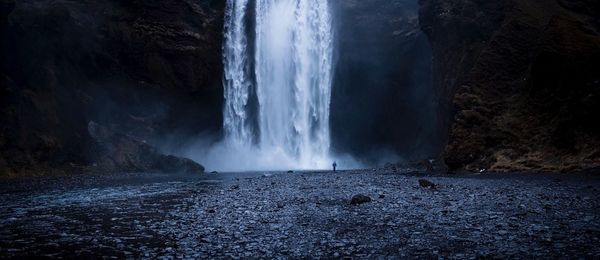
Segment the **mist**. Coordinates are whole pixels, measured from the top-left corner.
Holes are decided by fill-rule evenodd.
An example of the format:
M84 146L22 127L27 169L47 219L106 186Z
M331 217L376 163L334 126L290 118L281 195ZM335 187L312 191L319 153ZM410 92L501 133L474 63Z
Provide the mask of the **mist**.
M248 146L238 144L224 141L216 141L212 138L206 136L198 138L196 143L192 143L185 147L179 149L178 154L202 163L208 172L236 172L259 171L291 171L318 170L331 170L333 162L336 162L339 170L359 169L367 167L365 163L356 159L352 156L348 154L332 154L321 158L317 158L308 164L302 162L279 149L262 149L258 147Z

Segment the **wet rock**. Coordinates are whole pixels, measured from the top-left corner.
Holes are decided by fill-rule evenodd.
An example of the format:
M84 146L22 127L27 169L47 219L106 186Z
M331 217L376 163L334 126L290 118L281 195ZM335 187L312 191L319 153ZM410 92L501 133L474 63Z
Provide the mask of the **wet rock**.
M419 179L418 182L421 187L425 188L429 188L433 189L436 188L436 185L432 182L428 180L424 179Z
M351 202L349 202L353 205L357 205L366 203L371 202L371 198L367 196L360 194L356 194L358 195L354 195L351 199Z

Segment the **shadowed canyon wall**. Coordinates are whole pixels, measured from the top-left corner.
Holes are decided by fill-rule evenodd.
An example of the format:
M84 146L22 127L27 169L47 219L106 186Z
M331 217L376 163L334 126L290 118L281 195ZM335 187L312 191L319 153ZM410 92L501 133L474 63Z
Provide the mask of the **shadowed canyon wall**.
M337 59L331 110L332 142L335 150L351 153L368 161L385 161L392 162L392 158L385 158L387 154L394 154L400 157L393 160L418 160L437 156L440 149L439 121L437 117L437 99L432 88L431 69L431 51L426 37L420 30L418 18L418 2L410 0L373 0L367 1L348 0L334 1L333 8L336 13L337 31Z
M477 0L459 1L437 0L420 0L420 15L421 27L427 34L432 45L434 61L434 86L442 98L439 112L444 119L444 129L449 129L447 143L444 154L445 161L452 168L506 170L537 169L546 170L572 170L600 165L600 95L600 2L593 0L559 0L493 1Z
M442 154L447 164L454 169L518 170L523 169L570 170L600 165L600 124L597 119L600 112L600 4L593 0L460 1L438 0L345 0L332 2L336 32L336 61L331 108L332 146L336 152L353 154L370 162L380 162L384 153L394 154L405 160L424 159ZM184 159L161 154L153 145L178 146L203 132L219 137L222 130L223 89L222 80L223 0L133 1L0 0L0 17L2 64L0 75L0 169L3 173L86 170L90 166L112 171L172 170L178 168L193 171L202 167Z
M99 164L101 170L141 171L156 168L152 162L158 153L151 145L175 147L203 132L217 137L221 134L223 97L222 77L223 1L63 1L15 1L3 0L2 5L2 128L0 132L0 168L5 172L60 170L76 170ZM339 151L365 156L379 150L423 156L434 150L431 116L433 112L430 94L430 55L426 40L418 28L417 5L412 1L348 1L332 1L336 21L338 66L335 72L332 117L334 147Z
M218 1L111 1L12 1L2 0L1 4L2 14L2 50L0 130L0 168L3 172L30 171L43 173L45 169L71 168L76 169L96 162L109 161L108 170L145 170L153 168L151 160L157 158L140 156L139 151L151 151L145 145L174 132L182 136L194 135L203 130L219 131L221 124L222 89L221 78L222 4ZM105 141L94 139L105 135L92 136L92 121L120 135L134 138L129 143L109 149L117 151L111 158L97 159L105 153L91 150L92 144Z

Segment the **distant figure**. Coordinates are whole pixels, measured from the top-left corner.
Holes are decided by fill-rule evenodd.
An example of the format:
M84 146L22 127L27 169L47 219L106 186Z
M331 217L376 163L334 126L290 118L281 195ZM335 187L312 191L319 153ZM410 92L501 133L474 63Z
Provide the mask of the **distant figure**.
M333 171L336 172L337 163L334 161L332 165L333 167Z

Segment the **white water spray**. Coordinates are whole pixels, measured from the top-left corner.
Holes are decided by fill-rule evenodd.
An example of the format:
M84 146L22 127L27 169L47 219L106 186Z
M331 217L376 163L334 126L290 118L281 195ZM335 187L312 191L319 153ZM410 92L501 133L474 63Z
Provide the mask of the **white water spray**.
M225 70L224 89L225 102L224 113L224 125L226 150L244 151L245 155L232 158L233 162L246 169L266 168L271 169L309 169L328 168L332 162L329 155L330 143L329 120L332 77L333 36L331 16L327 1L305 0L256 0L255 5L254 30L247 30L249 0L227 0L226 11L224 57ZM248 33L254 33L254 45L248 44ZM255 162L254 167L237 162L247 160ZM257 101L255 107L250 104L253 97Z

